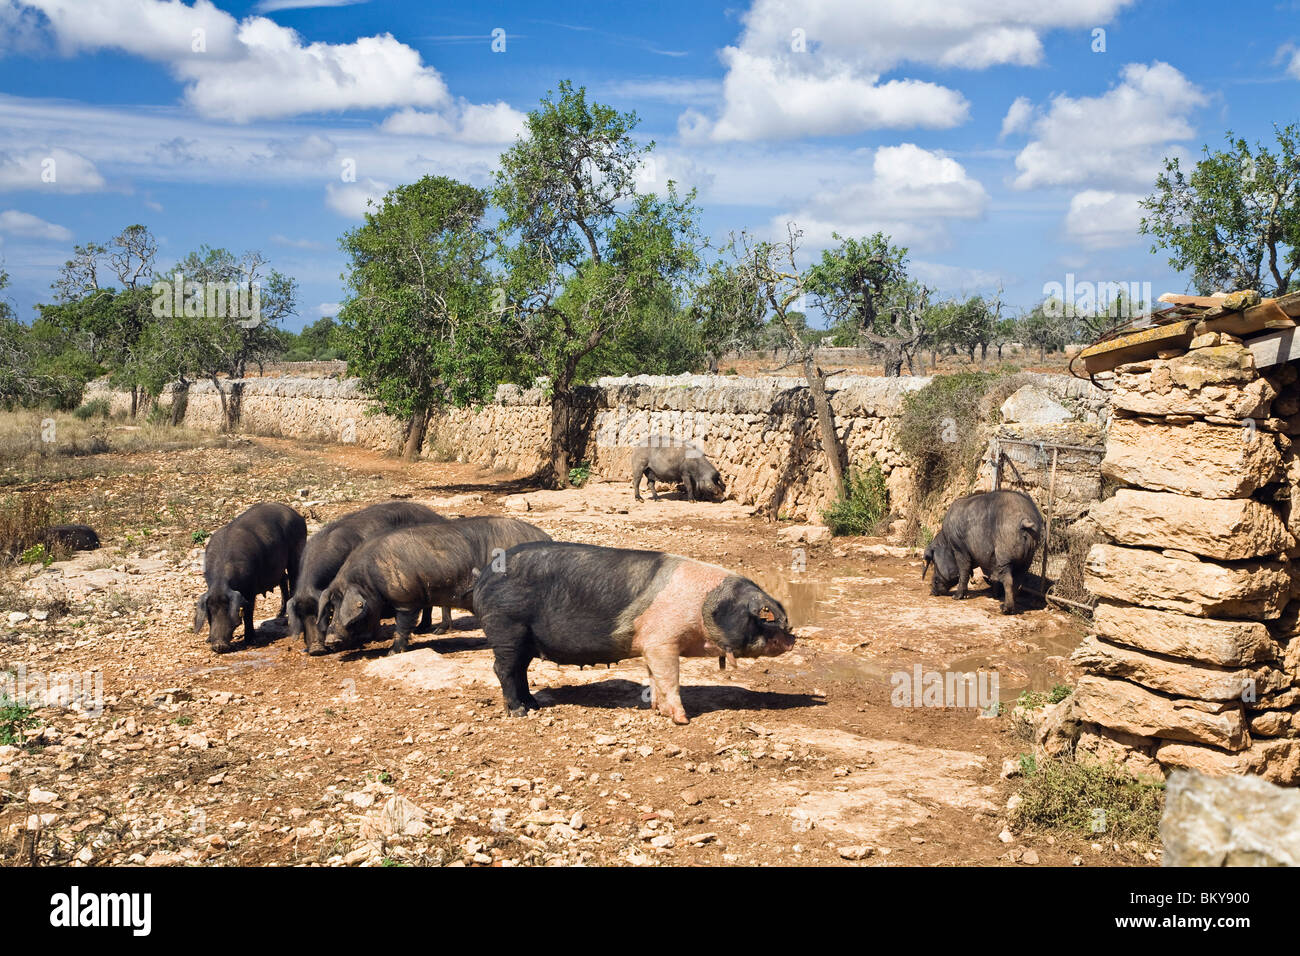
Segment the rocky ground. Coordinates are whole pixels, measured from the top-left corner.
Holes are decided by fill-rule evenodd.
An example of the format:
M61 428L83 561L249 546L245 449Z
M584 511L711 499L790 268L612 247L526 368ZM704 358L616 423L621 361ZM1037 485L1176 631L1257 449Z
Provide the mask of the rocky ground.
M1017 785L1003 773L1027 747L1005 716L981 716L978 708L892 707L890 677L898 672L997 669L1002 700L1069 679L1065 656L1083 634L1079 621L1042 607L1006 618L986 590L961 603L928 595L917 555L874 539L799 540L801 532L759 520L735 503L634 502L623 481L552 493L465 465L424 462L411 466L351 448L241 438L130 456L108 454L36 475L11 468L3 478L10 487L49 495L66 520L88 521L105 537L103 550L11 573L0 593L0 669L29 683L53 674L49 700L18 733L24 747L0 746L0 859L9 864L445 865L992 864L1143 864L1157 859L1153 848L1006 830L1006 806ZM642 665L581 669L536 662L529 675L543 709L523 719L506 718L487 649L471 615L459 614L451 635L416 635L411 653L388 659L384 642L344 657L307 657L276 619L278 595L259 602L257 638L231 655L215 656L191 629L194 599L202 591L200 538L256 500L292 500L314 527L351 509L395 495L427 503L447 514L513 513L566 540L667 550L726 565L757 580L785 602L801 638L794 652L720 672L714 660L691 660L683 668L683 700L692 721L682 728L649 711ZM102 691L102 708L58 706L59 688L73 674Z

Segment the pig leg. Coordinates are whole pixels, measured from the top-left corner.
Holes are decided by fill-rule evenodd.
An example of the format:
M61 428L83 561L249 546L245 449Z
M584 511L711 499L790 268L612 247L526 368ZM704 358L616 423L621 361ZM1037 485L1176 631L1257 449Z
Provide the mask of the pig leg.
M633 477L634 500L641 501L643 500L640 492L640 488L644 473L643 471L638 471Z
M955 555L958 572L958 582L955 596L955 600L964 600L967 596L968 585L973 568L970 557L960 552Z
M647 482L652 495L652 500L658 501L659 497L657 491L657 482L655 476L652 472L647 471Z
M417 631L421 633L425 633L432 630L432 607L428 606L423 609Z
M451 632L451 608L447 605L443 605L441 609L441 622L437 627L433 629L433 633L442 634Z
M1000 567L995 576L1002 586L1003 592L1001 609L1003 614L1013 614L1016 610L1016 600L1015 596L1016 584L1012 570L1009 566Z
M280 581L280 590L282 601L281 607L276 620L287 619L287 603L289 599L290 592L289 579L287 575Z
M494 631L491 640L494 652L494 670L501 685L508 714L512 716L524 716L528 711L537 709L541 706L528 690L527 670L533 656L528 649L528 638L527 627L523 625L514 625L504 634Z
M254 620L254 608L256 597L246 602L243 610L244 626L244 636L246 644L255 642L256 636L256 630Z
M396 635L393 644L388 653L391 656L405 652L408 648L410 635L417 625L421 612L420 608L408 610L397 610L394 615Z
M672 719L676 724L684 725L689 722L680 698L680 657L677 647L666 643L647 648L643 655L651 679L652 705L660 713Z
M683 474L683 483L687 501L691 502L695 502L695 490L693 481L689 475Z

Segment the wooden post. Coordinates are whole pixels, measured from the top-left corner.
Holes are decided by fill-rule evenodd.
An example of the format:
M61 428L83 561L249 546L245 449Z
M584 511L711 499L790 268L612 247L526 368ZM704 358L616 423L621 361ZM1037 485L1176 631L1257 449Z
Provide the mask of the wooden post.
M1053 451L1048 493L1047 510L1044 533L1042 557L1040 564L1040 579L1044 593L1048 590L1046 572L1048 551L1050 543L1054 501L1054 491L1057 469L1059 449L1054 446Z

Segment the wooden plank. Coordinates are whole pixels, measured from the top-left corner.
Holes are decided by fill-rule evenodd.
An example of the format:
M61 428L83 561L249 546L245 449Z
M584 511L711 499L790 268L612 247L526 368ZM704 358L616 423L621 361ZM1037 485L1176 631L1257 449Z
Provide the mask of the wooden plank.
M1201 296L1166 293L1160 296L1158 300L1160 302L1178 306L1195 306L1207 308L1222 305L1223 296Z
M1289 316L1293 318L1300 318L1300 291L1296 291L1285 295L1276 299L1276 304Z
M1155 357L1160 350L1186 348L1190 342L1197 324L1197 320L1184 320L1138 331L1087 347L1080 352L1087 372L1094 373L1111 370L1120 365Z
M1268 299L1241 312L1225 312L1215 318L1208 313L1203 317L1197 328L1197 333L1208 332L1222 332L1239 336L1244 336L1271 329L1294 327L1297 322L1283 310L1274 299Z
M1300 336L1295 328L1287 328L1260 335L1247 340L1243 344L1251 350L1254 355L1256 368L1265 368L1295 360L1300 358Z

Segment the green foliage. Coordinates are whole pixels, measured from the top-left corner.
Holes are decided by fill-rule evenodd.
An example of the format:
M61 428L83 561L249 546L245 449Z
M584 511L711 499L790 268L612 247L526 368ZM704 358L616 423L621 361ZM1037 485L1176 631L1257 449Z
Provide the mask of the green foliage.
M366 214L365 224L347 233L340 244L350 257L349 294L340 311L340 340L348 355L348 369L386 413L421 423L435 409L484 401L492 394L501 370L497 338L498 326L489 313L491 290L486 266L487 236L481 224L488 200L482 191L445 177L427 176L413 184L396 188Z
M1154 238L1152 250L1167 249L1172 269L1191 272L1194 287L1200 294L1253 288L1265 296L1285 293L1291 288L1300 269L1300 125L1294 123L1284 127L1274 126L1278 152L1274 153L1258 142L1253 150L1246 140L1226 133L1229 149L1211 153L1208 146L1190 174L1184 172L1177 157L1165 160L1165 169L1156 180L1156 191L1140 203L1147 214L1141 220L1141 232Z
M53 523L54 511L48 499L35 493L11 495L0 502L0 558L14 559L40 543L44 529Z
M43 567L47 567L55 561L55 556L46 549L44 543L38 543L24 550L20 557L20 561L25 564L39 564Z
M201 544L206 541L210 534L210 532L206 530L197 530L191 533L191 541L196 544Z
M986 395L999 376L986 372L963 372L933 377L924 388L905 394L897 434L898 446L912 461L918 494L924 497L947 487L965 471L974 467L983 450L978 429Z
M84 404L73 410L73 415L79 419L86 420L93 418L108 418L110 414L110 404L106 398L98 398Z
M34 715L33 709L25 703L17 702L0 693L0 745L9 745L24 746L26 741L24 731L38 727L41 722Z
M591 471L590 463L583 460L569 470L569 483L575 487L583 487L588 481L590 477Z
M1028 709L1036 709L1051 704L1059 703L1072 693L1072 687L1062 684L1056 684L1047 692L1026 691L1022 692L1017 701L1018 705Z
M845 493L828 509L822 510L823 519L834 535L867 535L877 533L889 514L888 492L883 473L878 462L874 460L866 472L851 471L847 479Z
M1022 801L1011 814L1009 824L1013 830L1036 828L1064 831L1088 838L1103 836L1108 840L1119 842L1132 840L1155 841L1158 837L1159 822L1164 802L1164 783L1136 778L1123 768L1112 764L1083 763L1072 759L1037 761L1022 756L1021 765L1024 780L1020 790Z

